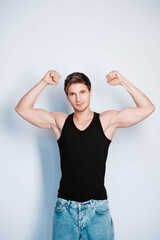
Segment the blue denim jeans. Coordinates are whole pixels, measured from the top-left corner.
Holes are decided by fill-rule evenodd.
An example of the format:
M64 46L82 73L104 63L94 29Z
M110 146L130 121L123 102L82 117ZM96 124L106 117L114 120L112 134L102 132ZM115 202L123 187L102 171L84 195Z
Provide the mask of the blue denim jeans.
M56 206L55 204L53 219L52 240L110 240L114 240L114 227L111 214L110 212L108 199L102 200L96 200L92 199L85 202L79 202L65 199L57 197Z

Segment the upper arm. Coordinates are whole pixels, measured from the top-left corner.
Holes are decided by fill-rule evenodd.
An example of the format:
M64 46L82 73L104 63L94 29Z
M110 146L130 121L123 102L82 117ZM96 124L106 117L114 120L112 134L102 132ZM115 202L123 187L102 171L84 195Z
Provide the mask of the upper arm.
M55 116L53 112L48 112L47 110L43 109L37 109L32 108L32 109L19 110L15 109L18 114L24 119L34 125L40 128L51 129L52 129L54 125L56 128L56 125Z
M116 128L124 128L132 126L138 123L148 117L155 109L151 109L139 107L129 107L125 108L120 111L114 111L114 113L112 119L111 124L116 126Z

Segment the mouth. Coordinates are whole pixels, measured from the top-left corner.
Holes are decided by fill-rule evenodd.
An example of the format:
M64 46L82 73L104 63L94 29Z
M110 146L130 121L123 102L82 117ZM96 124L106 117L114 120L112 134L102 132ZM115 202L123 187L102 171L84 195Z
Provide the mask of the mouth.
M77 104L78 107L80 107L84 104L82 102L81 104Z

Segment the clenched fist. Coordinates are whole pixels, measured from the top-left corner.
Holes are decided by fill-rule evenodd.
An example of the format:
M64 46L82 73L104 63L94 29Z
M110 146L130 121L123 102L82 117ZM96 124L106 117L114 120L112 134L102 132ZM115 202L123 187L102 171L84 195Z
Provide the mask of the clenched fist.
M127 78L125 78L116 70L114 70L112 71L106 75L107 80L108 79L107 83L111 85L121 85L122 81L126 79Z
M54 70L49 70L42 79L42 80L48 84L49 85L57 85L58 84L59 78L60 80L62 76L56 71Z

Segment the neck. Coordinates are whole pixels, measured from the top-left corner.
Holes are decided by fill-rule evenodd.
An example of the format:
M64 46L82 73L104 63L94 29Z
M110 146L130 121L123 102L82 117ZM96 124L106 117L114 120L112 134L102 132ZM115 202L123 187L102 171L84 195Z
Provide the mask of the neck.
M81 112L79 112L75 111L73 115L74 117L74 119L76 119L81 122L83 122L91 119L92 117L93 119L94 113L94 112L89 109L89 110Z

